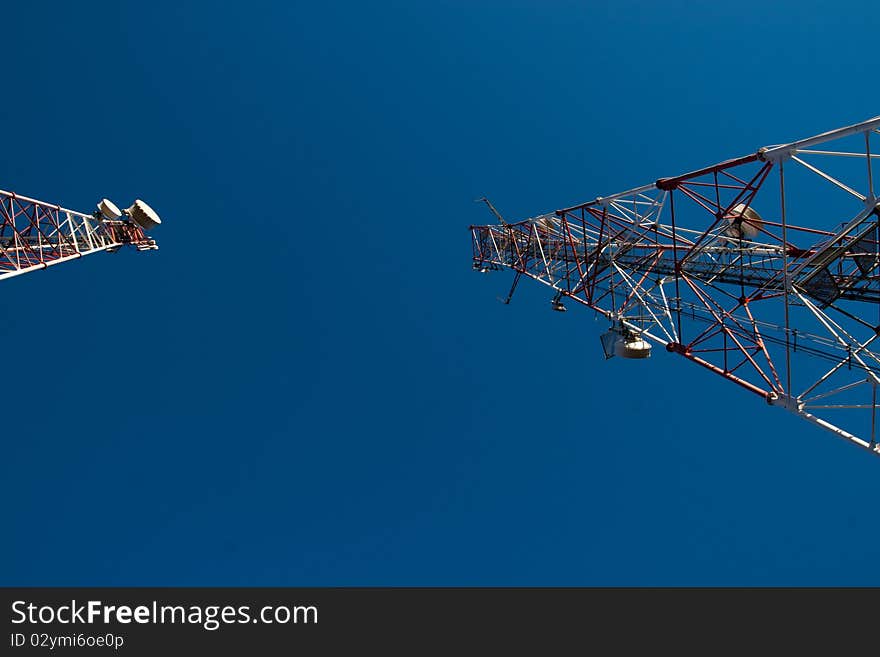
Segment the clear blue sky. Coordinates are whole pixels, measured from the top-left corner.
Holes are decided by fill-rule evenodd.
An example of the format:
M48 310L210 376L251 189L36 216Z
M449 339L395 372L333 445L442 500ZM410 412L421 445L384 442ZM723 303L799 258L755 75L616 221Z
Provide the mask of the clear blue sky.
M552 314L544 287L523 284L512 306L497 304L510 276L473 274L467 226L490 218L472 199L487 194L510 219L529 216L880 114L876 84L877 22L870 2L626 2L552 2L214 3L13 3L4 10L3 160L0 187L88 212L102 195L123 204L142 197L163 215L158 252L104 254L1 283L5 309L0 327L6 379L0 467L0 583L50 585L877 585L879 460L660 350L649 362L603 361L597 336L606 326L582 309Z

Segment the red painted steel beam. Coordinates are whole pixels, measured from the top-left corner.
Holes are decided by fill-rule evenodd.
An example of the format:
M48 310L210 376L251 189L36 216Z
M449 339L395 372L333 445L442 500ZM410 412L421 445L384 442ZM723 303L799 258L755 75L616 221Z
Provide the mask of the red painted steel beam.
M684 345L676 343L669 343L667 346L667 351L681 355L690 360L719 375L739 385L745 389L758 395L768 401L771 399L772 392L764 390L745 380L733 375L714 365L690 353Z
M756 153L751 155L729 160L707 167L674 177L662 178L656 181L656 187L662 190L669 191L676 188L681 182L712 173L717 173L727 169L758 161L758 154Z

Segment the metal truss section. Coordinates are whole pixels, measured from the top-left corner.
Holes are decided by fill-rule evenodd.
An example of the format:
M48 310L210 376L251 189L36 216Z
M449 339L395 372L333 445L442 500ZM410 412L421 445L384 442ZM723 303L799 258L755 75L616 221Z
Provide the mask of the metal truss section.
M88 215L6 191L0 190L0 279L9 278L102 251L112 252L125 245L131 245L140 250L151 250L157 248L155 241L147 237L142 228L126 216L122 216L117 219L107 219L98 212Z
M762 148L754 153L640 187L510 224L487 203L501 223L471 226L474 270L485 272L508 268L516 273L508 301L522 275L553 288L553 309L562 310L568 299L598 311L611 322L612 341L603 337L606 356L645 357L650 350L637 347L640 341L654 343L875 454L880 454L877 421L877 389L880 379L880 208L876 194L880 117L796 142ZM624 347L611 348L615 339Z

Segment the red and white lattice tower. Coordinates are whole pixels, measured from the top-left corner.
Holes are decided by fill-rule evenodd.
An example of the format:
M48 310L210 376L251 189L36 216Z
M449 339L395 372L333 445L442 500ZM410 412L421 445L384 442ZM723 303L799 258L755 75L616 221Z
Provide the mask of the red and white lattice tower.
M139 199L129 208L121 211L111 202L105 199L100 202L96 211L91 214L81 213L6 191L0 190L0 280L16 276L99 252L113 252L126 245L130 245L141 251L158 249L156 242L145 233L161 223L155 211Z
M601 341L606 357L646 358L653 343L738 385L772 405L782 407L872 453L880 454L877 421L880 347L880 200L877 196L880 117L791 143L765 147L745 156L514 223L507 223L487 200L499 224L471 226L474 270L485 272L507 268L516 272L508 301L522 275L553 289L552 309L565 310L564 301L576 301L607 317L611 326Z

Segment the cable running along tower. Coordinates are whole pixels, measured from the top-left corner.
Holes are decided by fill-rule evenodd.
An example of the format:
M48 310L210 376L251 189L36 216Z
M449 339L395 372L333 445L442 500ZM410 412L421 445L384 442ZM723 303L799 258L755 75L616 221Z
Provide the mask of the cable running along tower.
M710 371L775 406L779 406L872 453L880 454L878 415L880 366L880 200L877 196L880 164L880 117L790 143L763 147L755 153L510 224L484 199L498 224L471 226L474 270L484 273L508 268L515 273L506 304L523 276L533 279L552 289L551 309L564 311L569 300L589 307L609 320L609 330L600 338L605 357L648 358L654 345Z

